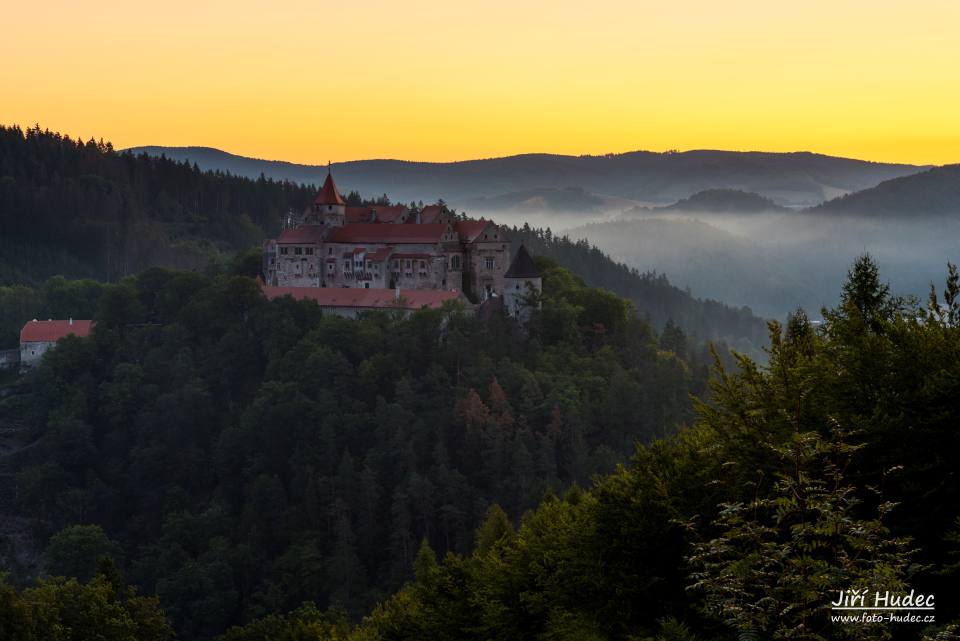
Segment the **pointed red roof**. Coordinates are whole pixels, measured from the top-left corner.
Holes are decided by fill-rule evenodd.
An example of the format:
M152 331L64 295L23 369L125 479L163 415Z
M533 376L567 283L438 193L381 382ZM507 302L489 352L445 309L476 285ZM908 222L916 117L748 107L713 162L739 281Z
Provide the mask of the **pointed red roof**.
M314 202L320 205L346 205L341 197L332 178L332 175L329 171L321 190Z

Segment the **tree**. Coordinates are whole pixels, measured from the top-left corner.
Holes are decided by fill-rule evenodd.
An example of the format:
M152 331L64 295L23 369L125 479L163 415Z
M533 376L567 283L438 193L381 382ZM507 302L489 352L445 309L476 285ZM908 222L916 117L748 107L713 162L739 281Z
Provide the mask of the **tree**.
M694 569L692 589L704 593L706 613L717 617L741 635L755 635L770 639L886 639L892 636L889 626L842 625L831 622L829 604L842 590L903 591L910 555L908 539L892 536L882 521L893 505L881 502L876 518L867 519L857 516L857 489L844 481L843 472L857 446L847 444L843 431L835 427L829 440L814 432L797 433L787 445L768 444L782 463L772 495L761 494L747 502L726 503L712 524L719 532L715 538L696 544L690 560Z
M59 576L74 577L82 581L88 581L94 576L100 559L109 558L115 561L121 559L121 549L117 543L109 539L101 527L97 525L76 525L65 528L51 537L44 554L46 569L49 574Z

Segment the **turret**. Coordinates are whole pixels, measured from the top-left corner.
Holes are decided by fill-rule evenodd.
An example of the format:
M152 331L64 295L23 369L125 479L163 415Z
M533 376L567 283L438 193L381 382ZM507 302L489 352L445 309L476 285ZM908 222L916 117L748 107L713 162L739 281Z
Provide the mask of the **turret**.
M333 180L332 175L328 165L328 173L321 190L315 200L312 207L317 219L329 227L339 227L344 225L346 214L346 204L340 195Z

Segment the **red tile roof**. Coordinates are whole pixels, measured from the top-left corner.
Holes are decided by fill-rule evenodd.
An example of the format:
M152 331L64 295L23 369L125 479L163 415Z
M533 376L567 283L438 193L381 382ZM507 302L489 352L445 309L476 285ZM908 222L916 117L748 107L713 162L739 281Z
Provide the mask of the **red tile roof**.
M406 243L431 244L440 242L448 226L443 224L395 225L370 223L364 224L357 223L347 225L333 230L326 240L330 243L379 243L402 244Z
M314 202L321 205L346 205L338 192L332 178L332 174L329 171L321 190Z
M20 342L54 342L68 335L74 335L80 337L85 337L90 335L94 320L52 320L42 321L34 320L26 323L20 333Z
M348 206L346 209L346 223L367 223L371 222L372 216L372 211L376 208L368 207L358 207Z
M298 228L283 230L277 240L278 243L285 244L310 243L317 243L323 241L325 227L322 225L304 225Z
M431 259L435 257L431 255L426 254L408 253L399 253L393 255L393 258L400 259Z
M444 205L428 205L423 207L421 214L421 223L426 224L434 223L441 214L448 210Z
M262 291L270 299L287 296L302 300L313 300L323 307L347 307L367 309L386 309L398 307L410 310L439 307L442 303L459 298L459 292L443 290L400 290L400 306L397 302L395 290L376 288L326 288L265 286Z
M456 230L460 236L460 239L465 242L473 242L487 227L491 225L491 221L482 220L476 220L458 221L456 224Z
M393 252L393 248L386 248L380 249L368 254L366 258L369 260L376 262L381 262L385 260L390 257L391 253Z
M382 223L396 223L407 211L407 207L403 205L396 205L392 206L380 206L375 208L376 212L376 221Z
M370 207L366 206L346 208L346 222L351 223L384 223L389 224L399 222L403 215L407 213L408 209L405 205L395 205L391 206L378 206ZM412 216L409 220L413 220Z

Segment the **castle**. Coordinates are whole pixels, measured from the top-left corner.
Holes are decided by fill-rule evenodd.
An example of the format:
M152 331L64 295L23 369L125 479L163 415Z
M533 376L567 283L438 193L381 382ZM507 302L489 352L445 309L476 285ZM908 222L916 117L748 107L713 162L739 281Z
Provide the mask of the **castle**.
M512 315L522 317L521 298L525 300L529 287L540 291L540 280L532 261L523 247L518 254L521 266L511 265L510 244L493 221L460 219L444 205L438 204L414 209L403 205L355 207L346 205L336 187L329 169L323 186L312 204L276 238L264 241L263 272L266 287L278 288L357 288L383 290L440 290L459 293L475 303L499 298Z

